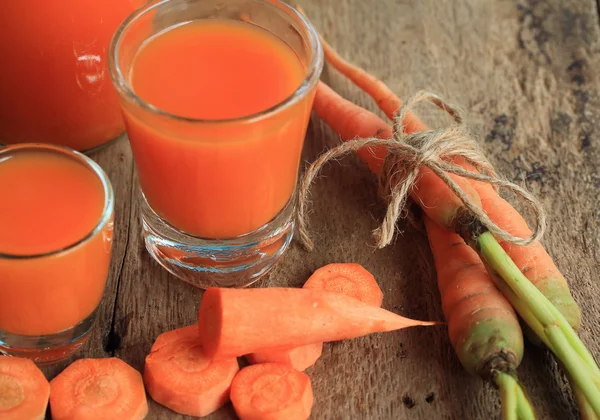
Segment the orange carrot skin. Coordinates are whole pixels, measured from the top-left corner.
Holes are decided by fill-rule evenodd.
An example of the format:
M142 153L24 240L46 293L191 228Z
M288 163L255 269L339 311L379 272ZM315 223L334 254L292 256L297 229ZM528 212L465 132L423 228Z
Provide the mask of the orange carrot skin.
M288 364L274 363L266 363L245 367L237 374L232 383L231 392L231 400L237 415L242 420L307 420L310 416L314 400L310 379L307 375L292 368Z
M496 287L475 251L470 248L460 236L444 230L425 215L424 220L436 268L444 315L448 323L450 341L462 365L472 374L489 375L490 364L508 360L515 369L520 364L523 354L523 336L518 319L511 305Z
M392 129L386 122L378 118L373 120L374 114L370 113L362 108L340 96L322 81L318 82L313 108L317 115L339 135L343 141L348 141L358 137L377 137L383 139L392 138ZM384 147L365 147L357 151L358 155L374 174L379 174L388 150Z
M212 360L205 355L200 343L197 326L193 325L164 333L158 336L152 347L150 354L146 358L144 372L144 382L147 390L152 399L176 412L190 416L203 417L219 409L229 401L230 387L233 378L239 370L237 359L232 358L216 361Z
M436 323L411 320L377 307L365 304L356 299L338 293L305 289L288 288L236 289L210 288L205 291L200 305L198 325L203 348L208 356L216 358L234 357L260 351L285 349L314 343L334 341L353 338L376 332L391 331L411 326L432 325Z
M0 419L7 420L41 420L45 418L50 392L50 385L41 370L29 359L5 356L0 356Z
M50 405L53 420L103 420L111 418L126 420L140 420L145 418L148 412L148 407L142 378L139 372L118 358L113 357L101 359L78 359L69 366L51 381Z

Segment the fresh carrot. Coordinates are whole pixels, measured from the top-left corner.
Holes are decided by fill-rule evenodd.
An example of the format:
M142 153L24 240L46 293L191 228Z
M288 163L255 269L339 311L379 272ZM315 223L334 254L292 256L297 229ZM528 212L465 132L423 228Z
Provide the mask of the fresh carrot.
M540 243L536 243L526 247L516 246L504 241L500 244L523 273L550 301L565 317L573 328L578 329L581 319L581 310L571 295L568 284L556 266L553 260ZM330 64L362 90L374 99L380 109L385 113L387 117L393 120L402 103L401 99L383 82L364 70L346 61L328 44L321 38L326 59ZM482 208L491 219L501 228L516 236L527 237L531 235L531 231L520 213L501 197L492 185L474 180L469 181L480 197ZM414 114L410 111L403 122L406 133L428 130L428 127ZM474 171L475 169L462 160L456 163L465 168ZM376 153L378 161L383 161L386 152L380 150ZM377 131L373 130L371 134L380 130L381 120L370 124L377 126ZM366 162L371 169L373 158L369 158ZM317 108L319 104L315 102L315 110L320 115Z
M518 319L511 305L496 287L479 257L457 234L446 231L433 222L427 215L423 217L435 264L443 311L448 324L450 340L463 366L472 374L489 375L487 365L495 359L499 361L508 362L515 368L521 361L523 353L523 338Z
M369 305L382 306L383 294L372 274L359 264L351 263L332 263L318 269L313 273L305 283L303 288L341 293L360 300ZM284 349L252 353L245 356L248 361L253 364L259 363L276 362L288 363L296 370L303 371L314 364L322 354L322 343L314 343L303 346Z
M230 289L218 288L209 288L205 292L201 302L199 313L199 329L202 345L207 355L217 358L234 357L266 350L277 350L314 343L334 341L353 338L377 332L391 331L413 326L423 326L437 324L433 322L415 321L377 307L365 304L356 299L338 293L305 289L283 288Z
M292 368L288 364L276 363L265 363L244 367L234 378L231 387L231 400L236 413L241 420L304 420L309 418L313 404L313 393L309 377L305 374Z
M366 304L380 307L383 300L383 294L376 281L373 275L360 264L352 263L331 263L320 268L315 271L304 284L303 288L341 293L347 296L356 298Z
M132 420L142 419L148 414L148 407L142 377L139 372L118 358L106 358L102 359L82 359L76 360L50 382L50 405L53 420L103 420L107 419Z
M158 336L145 360L144 379L147 391L154 401L179 413L193 416L202 417L214 412L229 401L230 388L233 378L240 369L236 358L213 360L206 356L200 343L197 324L164 333Z
M4 420L40 420L45 418L50 392L50 386L44 375L41 371L31 360L22 358L4 356L0 356L0 418Z

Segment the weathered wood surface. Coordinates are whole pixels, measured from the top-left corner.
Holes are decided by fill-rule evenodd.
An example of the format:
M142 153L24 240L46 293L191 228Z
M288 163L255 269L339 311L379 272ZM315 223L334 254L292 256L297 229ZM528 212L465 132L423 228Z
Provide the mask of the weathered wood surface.
M471 129L481 139L491 161L508 177L520 181L540 197L550 214L550 228L543 241L569 282L584 314L581 336L596 357L600 352L600 286L596 280L600 269L600 177L595 169L600 161L598 135L600 128L600 24L595 0L299 0L322 33L346 57L382 78L404 98L422 88L437 91L466 110ZM500 418L498 393L479 379L467 375L457 362L443 328L418 328L327 345L319 363L309 370L315 393L314 419L475 419ZM314 187L311 225L316 247L310 255L294 245L261 286L287 285L300 286L313 270L329 262L358 261L374 273L385 294L384 306L410 317L422 319L443 319L430 254L424 235L401 223L402 234L391 247L375 252L370 234L385 211L377 199L374 176L353 156L327 168ZM109 173L117 195L116 241L110 277L97 328L81 356L118 356L140 370L155 337L162 332L195 322L201 292L173 278L156 264L144 249L137 201L138 191L130 148L124 139L93 156ZM549 353L529 345L519 372L541 419L571 419L578 415L564 378ZM306 137L305 160L311 162L320 151L337 143L336 136L314 117ZM333 70L326 67L322 79L345 96L372 109L372 103ZM149 419L183 418L152 402ZM430 124L445 124L438 112L426 107L418 110ZM229 405L210 418L223 419L235 418ZM63 365L46 370L53 376Z

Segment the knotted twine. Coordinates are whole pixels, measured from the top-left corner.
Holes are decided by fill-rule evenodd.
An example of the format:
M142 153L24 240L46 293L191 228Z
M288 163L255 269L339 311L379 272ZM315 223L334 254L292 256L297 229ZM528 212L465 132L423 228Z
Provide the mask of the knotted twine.
M299 238L306 249L313 250L313 244L308 234L306 211L310 186L325 164L364 147L383 146L388 152L378 177L379 194L388 204L386 214L382 223L373 233L379 249L387 246L393 238L397 220L401 217L406 217L408 213L405 208L408 199L415 187L421 167L427 167L439 177L462 202L465 208L491 233L498 239L517 245L526 246L538 241L543 235L546 227L546 215L541 203L533 195L523 188L498 176L490 162L486 159L477 142L470 134L464 123L462 111L444 100L440 96L428 91L419 91L402 105L395 116L393 124L393 135L391 139L369 138L357 138L346 142L325 152L309 166L300 184L298 196L297 222ZM489 183L496 189L505 188L511 191L530 207L535 219L535 228L529 237L523 238L516 236L501 228L493 221L487 215L449 175L449 173L468 179ZM411 109L418 103L425 101L431 102L453 118L454 124L444 128L410 133L405 132L404 120ZM460 158L475 168L477 172L468 171L454 162Z

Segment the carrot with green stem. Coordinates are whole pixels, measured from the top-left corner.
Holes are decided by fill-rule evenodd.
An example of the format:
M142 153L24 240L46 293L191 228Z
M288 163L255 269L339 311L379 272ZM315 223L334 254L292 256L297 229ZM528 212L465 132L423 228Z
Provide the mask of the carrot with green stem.
M492 381L500 390L504 418L532 419L536 416L514 375L523 355L523 337L517 316L510 304L494 284L478 256L459 236L443 229L424 215L424 220L436 270L443 311L447 322L450 340L461 363L467 371Z
M525 275L563 314L573 328L578 329L581 319L581 312L570 292L568 284L542 245L538 241L526 247L517 246L505 241L501 241L501 245L519 268ZM367 94L371 96L387 117L393 121L403 102L387 85L365 70L350 63L342 57L321 37L324 52L327 62ZM491 219L503 229L515 236L530 237L532 233L521 215L508 202L501 198L494 187L490 184L473 180L469 180L481 198L481 206ZM425 131L429 128L413 113L408 111L403 122L404 130L408 133L419 131ZM375 154L382 163L387 153L385 149L374 150ZM457 164L472 171L477 170L462 159Z
M596 383L600 377L600 372L591 355L562 314L548 300L522 273L491 234L466 211L462 201L448 188L447 184L427 167L421 167L416 178L417 182L411 191L413 198L434 221L446 229L461 233L467 243L476 251L492 271L497 272L512 292L510 296L501 288L513 306L541 339L547 338L550 348L563 364L596 413L600 416L600 389ZM340 135L342 139L348 143L345 149L331 150L316 160L306 172L306 176L300 189L300 196L305 197L309 186L321 165L332 157L338 157L359 147L364 150L358 155L365 160L371 168L381 168L382 162L367 146L385 147L385 141L371 138L368 142L353 139L359 137L380 136L387 132L392 132L391 128L385 129L386 123L374 114L342 98L322 83L318 85L314 105L314 109L321 119ZM454 181L466 196L476 204L480 203L479 196L471 183L463 177L450 173L449 178ZM360 125L354 124L355 132L343 125L348 120L361 121ZM301 212L304 201L300 200L299 208Z

